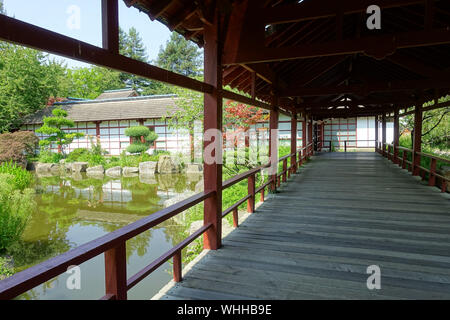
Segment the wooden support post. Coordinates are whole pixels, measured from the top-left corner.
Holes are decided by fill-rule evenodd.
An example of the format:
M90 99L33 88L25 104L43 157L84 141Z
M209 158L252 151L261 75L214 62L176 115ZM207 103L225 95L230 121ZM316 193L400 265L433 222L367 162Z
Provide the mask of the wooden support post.
M435 177L436 171L436 159L432 158L431 160L429 176L429 186L435 186L436 182L436 175Z
M275 191L277 187L277 179L278 157L278 123L279 117L278 102L278 98L275 96L273 96L272 103L272 108L270 112L270 120L269 127L270 125L269 138L269 152L271 164L273 171L271 177L272 181L271 188L272 191Z
M308 131L309 132L308 137L309 139L308 144L311 144L313 143L313 119L311 115L310 120ZM314 153L314 146L312 145L311 146L309 149L309 156L312 156Z
M103 48L107 50L112 53L119 54L119 21L118 4L118 0L101 0L102 18L102 42Z
M346 154L347 150L347 141L344 141L344 151Z
M291 151L290 151L293 155L291 158L291 173L293 173L297 172L297 115L294 113L291 118Z
M375 118L375 152L379 152L379 128L378 115L376 115Z
M255 204L255 176L254 174L248 177L248 193L250 196L250 197L247 201L247 211L248 213L252 213L254 212Z
M283 170L282 181L284 184L287 180L287 159L284 159L283 162Z
M386 141L386 115L384 112L382 115L382 146L381 144L382 151L382 155L385 156L386 156L386 147L385 149Z
M222 67L221 63L222 51L222 39L219 38L220 31L218 14L216 14L213 25L205 25L204 37L205 41L204 50L204 76L205 82L211 85L215 88L212 93L204 93L204 129L206 133L208 130L222 132ZM213 190L215 194L204 201L204 224L212 223L213 227L207 230L204 236L204 248L215 250L221 247L222 221L222 159L217 159L212 163L207 163L204 159L204 190L208 191ZM212 143L216 144L215 153L221 152L222 144L215 141L204 141L204 151ZM214 139L221 139L217 135Z
M322 151L322 149L324 146L324 122L322 122L321 126L320 124L321 132L321 142L320 151Z
M402 152L402 169L406 169L406 167L407 153L404 149Z
M239 226L238 215L238 208L234 208L236 209L233 209L233 224L234 228L237 228Z
M179 251L174 255L173 260L173 278L174 282L181 282L182 280L182 260L181 251Z
M260 196L260 201L263 203L265 200L265 190L264 187L261 191Z
M421 158L419 154L417 154L421 152L422 126L422 108L421 103L417 103L416 107L415 108L414 131L414 136L413 157L413 164L412 168L413 176L415 176L419 175L420 171L420 164Z
M302 116L303 116L302 127L302 146L304 149L307 145L307 118L306 114L303 113Z
M399 134L400 136L399 127L399 111L400 110L396 109L394 111L394 132L393 136L394 140L393 142L394 148L393 153L394 151L393 158L393 162L396 164L400 163L399 162L398 155L399 151L398 146L399 148Z
M127 283L126 260L126 246L124 241L116 247L107 251L106 250L104 254L105 260L105 287L107 295L113 295L115 300L127 300Z

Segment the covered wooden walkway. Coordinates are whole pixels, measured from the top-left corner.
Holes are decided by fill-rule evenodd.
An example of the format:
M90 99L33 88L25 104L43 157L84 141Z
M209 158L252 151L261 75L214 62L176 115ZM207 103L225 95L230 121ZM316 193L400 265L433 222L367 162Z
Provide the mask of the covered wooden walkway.
M295 175L271 200L266 202L239 227L223 240L223 247L216 251L208 251L185 273L182 282L170 284L154 298L159 299L401 299L450 299L450 206L448 194L440 193L439 189L427 186L377 153L323 153L317 155ZM381 270L381 290L368 290L366 283L369 276L366 272L369 265L378 265Z

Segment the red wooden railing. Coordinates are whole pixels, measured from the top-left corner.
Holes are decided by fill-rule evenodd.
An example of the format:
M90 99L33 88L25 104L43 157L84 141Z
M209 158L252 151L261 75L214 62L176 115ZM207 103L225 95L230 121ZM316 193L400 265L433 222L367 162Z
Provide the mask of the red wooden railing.
M364 146L358 145L358 142L377 142L374 140L358 140L338 141L325 140L324 142L323 140L323 144L325 147L325 143L328 144L329 151L331 152L333 142L338 142L339 144L342 142L344 142L344 152L347 152L347 148L353 148L351 149L360 148L375 148L375 145L373 146L368 145ZM347 145L347 143L355 143L355 145Z
M127 279L126 264L126 241L152 228L182 212L200 203L214 195L216 191L204 191L144 218L46 261L16 274L0 282L0 299L11 299L67 271L70 266L78 265L103 253L105 258L105 288L106 293L101 300L122 300L127 299L127 292L164 263L173 258L173 277L175 282L182 281L182 250L212 227L211 223L206 224L191 235L134 275ZM256 174L270 165L265 165L250 170L223 182L222 189L228 188L243 180L248 178L248 195L243 198L222 213L222 218L233 211L234 227L238 227L238 207L247 200L247 212L254 212L255 206L255 195L261 191L261 200L264 201L264 190L273 183L272 178L256 189L255 184ZM277 177L283 176L283 181L286 181L286 173L293 168L294 164L287 168L287 161L288 157L296 158L299 153L299 160L295 165L300 164L312 155L312 143L297 153L282 157L278 161L283 163L283 170Z
M436 186L436 180L439 179L441 183L441 191L446 193L447 185L450 179L441 175L436 172L437 162L438 161L448 164L450 164L449 160L422 152L416 152L412 149L385 143L377 142L377 152L378 152L394 163L413 173L417 172L424 181L428 172L428 186ZM428 168L422 167L418 161L419 165L415 165L414 160L416 156L430 159L430 167ZM412 161L407 160L410 153ZM400 158L399 156L400 150L402 154Z

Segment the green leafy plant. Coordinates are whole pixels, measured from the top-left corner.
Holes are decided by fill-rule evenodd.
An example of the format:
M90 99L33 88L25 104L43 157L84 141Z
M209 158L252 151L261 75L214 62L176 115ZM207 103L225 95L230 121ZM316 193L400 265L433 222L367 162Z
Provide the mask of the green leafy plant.
M35 132L48 135L49 137L40 141L39 145L45 148L51 148L52 145L56 144L58 147L58 153L63 152L65 146L71 144L74 139L83 137L85 135L82 133L67 133L61 128L66 127L73 128L75 125L74 121L67 119L68 113L64 110L60 108L56 108L52 111L53 117L44 117L44 125Z
M16 164L11 161L0 164L0 174L4 174L3 178L8 180L7 181L14 189L23 190L28 187L32 184L34 179L32 174Z
M22 191L16 189L16 185L12 182L14 181L14 176L9 174L0 174L0 252L5 251L11 244L20 239L21 236L32 213L35 206L34 195L34 190L27 188Z
M59 163L64 157L62 154L58 153L51 152L50 150L41 150L40 155L39 153L38 161L42 163Z
M148 150L150 146L150 144L154 142L158 137L158 135L147 127L143 126L137 126L133 127L125 129L125 135L132 138L132 142L127 148L127 152L133 154L142 153Z

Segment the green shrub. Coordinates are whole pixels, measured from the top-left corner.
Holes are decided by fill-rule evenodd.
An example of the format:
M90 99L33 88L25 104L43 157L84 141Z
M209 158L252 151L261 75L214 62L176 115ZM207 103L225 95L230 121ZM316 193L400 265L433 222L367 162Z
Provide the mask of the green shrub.
M14 180L14 176L9 174L0 174L0 252L5 251L7 247L16 241L19 240L23 232L35 206L34 196L34 192L32 189L16 190L15 185L10 182Z
M27 158L33 156L37 145L39 140L33 132L29 131L19 131L17 132L0 134L0 163L4 162L11 161L25 165Z
M87 158L89 155L89 150L85 148L78 148L73 151L67 156L66 161L67 162L71 163L72 162L79 162L81 161L83 162L86 161L81 159L87 159Z
M59 153L55 153L48 150L41 150L40 154L39 155L39 162L44 163L59 163L64 157L63 155Z
M10 265L10 259L4 258L5 257L0 257L0 280L2 280L2 278L6 278L11 276L14 274L14 270Z
M142 137L140 136L146 137L150 134L151 130L147 127L143 126L135 126L133 127L127 128L125 131L125 135L129 137L138 138Z
M0 174L5 174L4 178L9 180L7 182L12 185L13 189L23 190L31 185L33 181L33 175L21 167L11 161L0 164Z
M133 154L141 153L147 151L149 148L148 144L144 143L134 143L130 145L129 145L126 150L130 153Z

